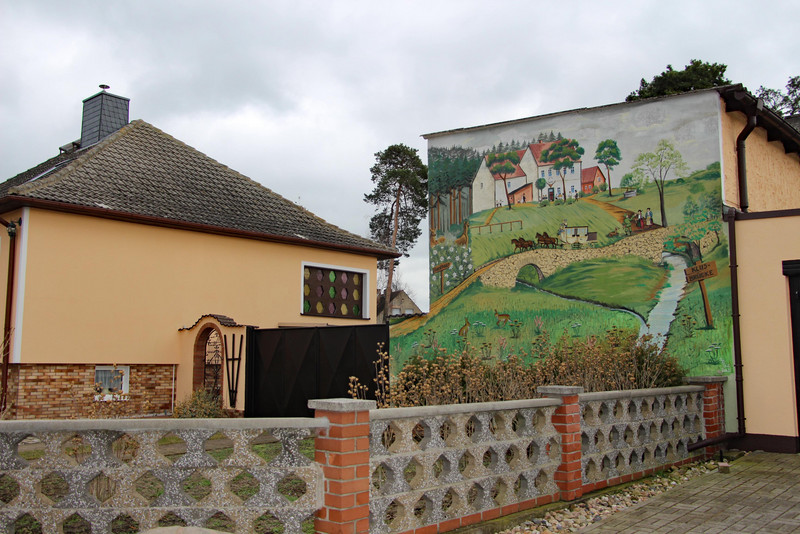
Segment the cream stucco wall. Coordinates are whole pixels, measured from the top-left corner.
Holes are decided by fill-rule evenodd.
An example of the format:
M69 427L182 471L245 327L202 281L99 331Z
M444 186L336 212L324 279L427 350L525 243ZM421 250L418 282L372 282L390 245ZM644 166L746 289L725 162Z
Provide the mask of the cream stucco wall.
M228 315L239 323L267 328L284 324L333 325L374 323L376 258L342 252L157 227L33 209L23 215L25 231L18 244L21 264L25 264L24 278L18 278L17 299L23 306L14 312L15 342L12 361L16 363L137 363L178 364L178 399L191 389L191 352L184 349L193 342L195 333L178 332L180 327L189 327L203 315L212 313ZM302 262L334 266L368 272L364 294L370 320L302 316ZM2 265L7 259L7 239L0 239L3 254Z
M778 141L768 141L766 129L756 127L746 140L747 182L749 210L753 212L773 210L792 209L800 207L800 159L797 154L786 154L782 143ZM745 126L747 120L745 114L738 112L725 113L725 102L721 100L722 112L721 146L723 157L724 189L724 204L740 209L736 149L736 139Z
M736 221L736 234L738 254L740 313L743 371L743 382L747 433L788 436L798 436L793 357L788 280L782 273L782 260L800 260L800 220L800 216Z

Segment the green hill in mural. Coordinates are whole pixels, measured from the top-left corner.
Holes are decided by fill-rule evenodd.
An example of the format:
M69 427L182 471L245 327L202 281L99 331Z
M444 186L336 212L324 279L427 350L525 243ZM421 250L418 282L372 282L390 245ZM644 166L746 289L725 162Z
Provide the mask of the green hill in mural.
M391 352L397 366L402 366L411 356L443 349L447 351L462 350L467 342L486 359L506 358L510 353L530 355L533 339L545 332L553 343L563 334L583 337L604 332L612 326L639 330L640 320L629 312L612 310L598 305L568 299L540 291L535 288L519 285L512 290L488 287L476 280L447 305L446 311L431 318L424 326L391 341Z
M600 303L610 307L616 307L630 309L645 318L657 301L653 298L666 280L666 269L654 265L642 257L631 256L598 258L574 263L539 282L536 270L531 266L524 267L517 278L523 282L562 296Z
M550 236L556 236L560 226L565 219L570 226L588 226L590 232L597 232L597 247L612 243L613 239L606 236L620 226L616 220L599 206L581 201L572 204L554 205L542 207L538 204L526 204L514 205L511 210L507 209L495 210L488 225L485 221L493 211L484 211L470 216L470 230L473 265L482 265L492 260L508 256L515 252L515 246L511 240L521 238L535 242L537 233L546 233Z

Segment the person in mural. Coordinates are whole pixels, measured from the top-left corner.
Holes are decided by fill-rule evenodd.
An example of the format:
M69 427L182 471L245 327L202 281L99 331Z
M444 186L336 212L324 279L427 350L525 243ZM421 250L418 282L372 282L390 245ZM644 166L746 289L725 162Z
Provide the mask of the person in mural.
M567 219L563 219L563 221L559 228L557 232L557 236L561 241L565 241L566 237L566 235Z
M630 216L626 215L623 218L622 224L624 233L628 236L632 234L632 224Z
M653 222L653 214L650 208L648 206L645 213L646 225L648 229L652 226Z
M644 228L644 218L641 210L638 210L636 214L636 226L640 229L638 230L643 230Z

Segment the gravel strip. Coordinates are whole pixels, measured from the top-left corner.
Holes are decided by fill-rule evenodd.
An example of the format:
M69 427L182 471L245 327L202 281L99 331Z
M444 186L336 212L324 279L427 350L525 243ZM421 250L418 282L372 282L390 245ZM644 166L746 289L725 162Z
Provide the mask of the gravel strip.
M718 462L713 460L708 460L671 468L663 472L638 481L621 490L588 499L559 510L549 511L540 518L533 518L513 528L503 531L497 534L548 534L577 532L589 525L609 516L615 512L635 505L691 479L716 471Z

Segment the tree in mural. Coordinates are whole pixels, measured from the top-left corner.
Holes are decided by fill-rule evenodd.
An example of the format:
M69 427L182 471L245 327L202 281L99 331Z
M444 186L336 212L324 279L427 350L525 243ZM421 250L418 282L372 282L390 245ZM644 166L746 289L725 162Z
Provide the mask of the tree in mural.
M605 166L608 184L608 196L613 196L612 191L611 179L610 174L613 167L617 166L622 158L619 148L616 141L612 139L606 139L599 143L595 154L594 159Z
M667 65L666 70L648 82L642 77L639 89L629 94L625 99L629 102L647 98L677 94L689 91L727 85L732 82L723 76L727 68L726 64L710 63L694 59L682 70L674 70L671 65Z
M779 115L791 115L800 113L800 76L794 76L789 78L786 86L786 92L782 93L781 91L760 86L756 93L757 97L763 99L765 105Z
M573 168L574 164L580 160L585 151L575 139L562 138L557 140L549 147L541 152L541 162L551 164L559 177L561 178L564 198L566 198L566 193L565 178L567 173L567 169Z
M371 178L375 186L372 192L364 196L365 202L376 206L379 211L370 220L371 237L379 242L393 247L406 256L421 234L420 223L427 213L427 169L417 154L417 150L402 144L397 144L375 154L376 162L370 170ZM392 258L386 263L387 281L385 296L385 310L390 310L392 279L396 260Z
M655 183L659 196L661 219L661 226L668 226L664 201L664 190L665 182L670 172L677 176L686 172L687 167L679 151L666 139L662 139L658 143L655 151L639 154L633 166L633 175L646 184L650 179Z
M535 183L535 187L537 188L538 192L538 198L541 202L542 196L542 192L547 185L545 178L538 178Z
M508 190L507 179L510 175L514 174L516 167L520 160L520 156L516 150L503 153L492 153L487 156L487 166L491 174L499 178L503 181L508 209L511 209L511 203Z

